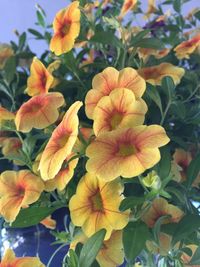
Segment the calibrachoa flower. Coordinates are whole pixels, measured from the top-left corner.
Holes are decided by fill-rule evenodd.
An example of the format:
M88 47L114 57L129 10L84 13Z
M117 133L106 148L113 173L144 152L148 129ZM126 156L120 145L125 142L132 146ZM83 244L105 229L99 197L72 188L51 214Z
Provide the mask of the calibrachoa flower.
M127 128L115 130L114 131L101 134L89 145L86 151L86 155L90 158L87 162L86 167L87 171L92 173L101 179L109 181L121 176L126 178L130 178L142 174L145 170L154 166L160 159L160 153L158 148L168 143L169 139L166 134L164 128L158 125L154 125L148 126L143 125L141 126L136 126L132 128Z
M10 121L11 119L11 121L15 119L15 117L14 113L13 113L2 107L0 107L0 127L2 127L2 126L5 121Z
M3 258L1 262L0 263L0 267L46 267L42 263L38 257L22 257L18 258L16 257L14 252L10 249L7 249Z
M148 8L146 13L145 14L144 18L145 18L149 19L152 14L154 14L157 9L156 8L155 0L148 0Z
M42 129L47 127L52 124L58 119L59 115L58 108L65 104L64 98L62 94L57 92L53 93L50 93L34 96L22 105L17 112L15 120L16 127L18 131L25 132L29 132L33 128Z
M135 95L136 99L140 98L143 94L146 88L146 84L144 80L138 73L135 69L131 68L124 68L123 70L119 71L112 67L108 67L94 77L92 83L92 89L87 93L85 101L86 106L85 108L88 118L92 119L93 117L94 110L96 106L100 99L104 96L108 96L111 92L113 90L117 88L126 88L132 90Z
M163 219L162 224L173 223L178 223L183 216L185 214L179 208L173 205L168 203L164 198L156 198L152 203L151 207L149 209L142 217L143 221L150 227L154 227L154 226L157 221L161 216L170 215L169 218Z
M185 247L188 248L192 251L192 255L188 255L187 253L183 252L183 254L181 256L181 260L183 261L184 265L184 267L199 267L199 265L195 265L197 264L193 265L189 264L191 259L192 259L192 257L196 251L199 247L199 246L192 244L188 245Z
M18 157L20 160L21 155L20 150L22 148L22 144L19 138L13 137L7 137L9 138L5 138L2 142L2 153L6 158L13 157ZM23 161L13 159L14 164L19 165L23 165L25 164L21 162Z
M51 40L50 45L50 50L56 54L58 56L71 50L73 47L75 40L78 36L80 31L80 16L79 3L78 1L74 1L66 8L61 10L57 13L53 23L54 35Z
M44 188L44 185L40 178L33 174L28 170L22 170L17 172L15 171L6 171L1 173L0 180L0 214L4 217L7 222L13 222L20 211L21 208L26 207L30 204L34 203L39 199L40 195Z
M167 56L170 51L170 49L164 48L166 49L159 50L148 48L139 48L138 50L138 54L140 58L142 58L144 62L147 62L150 56L153 56L158 59L162 58L166 56Z
M149 251L150 252L154 254L159 254L163 256L166 256L169 252L171 248L172 235L171 237L170 235L160 232L159 235L159 244L157 244L153 241L148 240L147 242L146 240L146 246Z
M124 1L120 14L120 16L118 17L123 18L125 16L128 11L133 9L136 5L137 4L137 0L124 0Z
M147 112L147 107L145 103L142 99L136 100L134 94L131 90L124 88L119 88L112 91L109 96L105 96L101 98L94 110L93 118L94 122L93 127L95 135L97 135L104 132L109 131L120 128L130 127L143 124L144 120L145 113Z
M178 59L189 58L191 54L195 52L195 51L200 45L200 34L199 34L194 37L193 38L183 42L177 46L176 46L174 50Z
M50 229L52 229L52 230L56 228L56 221L55 220L50 217L52 216L49 216L47 217L41 221L39 222L47 228Z
M186 172L189 165L192 160L192 156L190 152L179 148L180 149L176 149L174 154L173 157L175 163L181 168L180 172L181 178L182 181L186 180Z
M2 68L4 67L7 60L9 58L14 55L14 52L10 45L6 44L0 44L0 69L4 69Z
M82 227L84 233L89 237L102 228L106 229L106 233L105 240L109 239L113 230L120 230L124 228L127 224L129 219L129 211L123 212L119 212L119 206L123 198L122 194L123 188L119 180L117 180L107 183L99 179L94 175L88 172L80 181L77 187L76 194L70 199L69 206L71 218L74 225Z
M30 76L27 81L27 87L26 91L28 95L33 96L41 94L48 93L49 90L52 86L54 79L54 78L51 74L46 68L40 60L35 57L31 65L30 72Z
M138 72L147 82L152 84L153 85L161 85L161 82L164 77L169 76L171 77L176 85L179 83L185 72L185 71L183 68L177 67L173 65L170 63L162 63L159 65L148 67L143 68L138 70Z
M53 132L51 137L43 153L40 161L39 168L42 178L45 181L54 178L61 169L63 163L66 159L71 153L77 138L78 132L78 128L79 120L77 115L78 111L82 105L82 102L77 101L69 108L61 122Z

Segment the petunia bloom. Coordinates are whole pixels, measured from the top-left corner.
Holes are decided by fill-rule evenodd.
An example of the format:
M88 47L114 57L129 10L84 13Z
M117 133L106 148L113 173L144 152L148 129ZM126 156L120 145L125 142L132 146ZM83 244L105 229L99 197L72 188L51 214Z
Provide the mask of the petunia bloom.
M162 63L159 65L148 67L142 68L138 70L138 73L149 83L153 85L161 85L161 82L164 77L169 76L171 77L176 85L180 83L180 81L183 76L185 72L185 71L183 68L177 67L173 65L170 63Z
M144 18L148 19L152 16L151 15L155 13L157 9L156 7L156 3L155 2L157 1L153 0L148 0L148 5L147 12L145 14Z
M192 251L192 255L188 255L186 252L183 252L181 256L181 260L183 261L184 265L184 267L199 267L199 265L193 264L195 265L191 265L190 262L194 254L199 247L200 246L198 246L194 244L190 244L185 247L186 248L187 248L191 250Z
M112 91L109 96L105 96L101 98L94 110L93 118L94 122L93 127L95 135L99 135L99 134L104 132L109 131L120 128L130 127L143 124L144 120L145 113L147 112L147 107L145 103L142 99L136 100L134 94L131 90L124 88L119 88Z
M11 119L11 121L15 119L15 117L14 113L13 113L2 107L0 107L0 129L5 121L10 121Z
M111 92L112 91L117 88L126 88L132 90L135 95L136 99L140 98L143 94L146 88L146 84L144 80L138 73L135 69L129 67L125 68L120 71L118 71L114 68L112 67L108 67L94 77L92 83L92 89L87 93L85 101L85 106L86 114L91 120L93 117L94 110L99 100L104 96L108 96Z
M155 125L148 126L142 125L140 126L136 126L132 128L127 128L115 130L111 132L102 133L89 145L86 151L86 155L90 158L89 159L86 164L87 171L92 173L101 179L109 181L121 176L126 178L130 178L142 174L145 170L154 166L160 159L160 153L158 148L168 143L169 139L166 134L165 130L161 126Z
M166 56L167 56L170 51L171 50L167 48L160 50L149 48L139 48L138 50L138 54L140 58L142 58L145 63L147 62L150 56L153 56L158 59L162 58Z
M181 168L180 172L181 178L182 181L186 180L186 172L189 165L192 160L192 156L190 152L179 148L180 149L176 149L174 154L173 157L175 163Z
M70 200L69 205L70 213L73 224L77 226L81 226L84 233L89 237L102 228L106 229L106 233L105 240L109 239L113 230L120 230L124 228L127 224L129 219L129 211L123 212L119 212L119 206L123 198L122 194L123 190L123 187L119 181L117 180L107 183L99 179L92 174L87 173L80 181L77 187L76 193Z
M40 60L35 57L31 65L30 71L30 75L27 82L27 86L26 93L31 96L48 93L49 89L51 88L54 81L54 77L51 74L46 68Z
M16 257L14 252L10 249L7 249L5 253L1 262L0 263L0 267L31 267L46 267L42 263L38 257L22 257L18 258Z
M50 50L56 54L58 56L71 50L73 47L75 40L78 36L80 31L80 16L79 3L78 1L74 1L66 8L61 10L57 13L53 23L54 34L51 40L50 45Z
M162 232L160 232L158 237L159 239L159 244L155 243L155 241L149 240L146 241L146 246L149 252L153 254L160 254L162 256L167 256L171 248L172 236L169 235Z
M72 153L72 150L76 141L78 133L78 128L79 120L77 115L78 111L82 105L83 102L77 101L69 108L61 122L53 132L51 137L48 142L45 148L40 161L39 168L41 176L44 181L52 179L57 175L61 168L63 163L68 156Z
M58 108L62 106L65 103L64 98L62 94L57 92L53 93L50 93L38 95L33 97L23 104L22 105L17 112L15 120L16 127L18 131L25 132L29 132L32 128L41 129L45 128L52 124L58 119L59 115Z
M121 9L120 15L119 18L123 18L129 10L131 10L136 6L137 2L137 0L124 0L123 5Z
M152 203L152 204L148 211L142 216L142 220L150 227L154 227L154 226L157 221L161 216L170 215L169 218L163 219L162 224L173 223L178 223L183 216L184 214L182 210L181 210L177 207L173 205L168 203L164 198L156 198Z
M188 40L183 42L174 48L175 54L176 52L176 57L179 59L187 58L188 59L192 53L194 53L196 49L200 46L200 34L199 34Z
M20 151L22 147L22 144L19 138L13 137L7 137L9 138L5 138L2 142L2 154L7 158L18 157L20 160L21 155ZM14 161L13 159L14 164L19 165L24 165L24 163L22 161L14 159Z
M33 174L28 170L22 170L17 172L15 171L6 171L2 173L0 177L0 214L4 217L7 222L13 222L20 211L21 208L33 203L39 199L40 195L44 188L44 184L39 177Z
M3 69L4 65L5 67L6 62L8 59L9 58L14 55L14 52L10 45L6 44L0 44L0 69Z

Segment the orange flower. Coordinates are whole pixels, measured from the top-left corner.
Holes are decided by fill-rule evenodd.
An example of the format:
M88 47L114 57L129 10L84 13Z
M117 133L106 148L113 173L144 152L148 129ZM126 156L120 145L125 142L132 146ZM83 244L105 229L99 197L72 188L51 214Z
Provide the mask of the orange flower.
M119 88L112 91L109 96L105 96L101 98L96 107L93 115L94 123L93 127L95 135L108 131L114 130L119 128L130 127L143 124L144 120L144 116L147 111L147 107L145 103L142 99L136 100L134 94L131 90L124 88Z
M169 215L172 217L167 218L162 221L163 224L172 223L178 223L183 216L184 214L179 208L171 204L167 204L169 203L163 198L156 198L152 203L152 204L149 210L144 214L142 218L145 223L150 227L154 227L155 224L160 217L165 215Z
M197 245L191 244L189 245L187 245L186 248L190 248L188 249L192 250L192 256L191 256L184 252L183 253L181 256L181 260L183 261L184 265L184 267L199 267L200 265L192 265L188 263L191 261L192 257L196 251L198 247Z
M32 62L30 72L30 76L28 79L27 83L27 87L26 91L28 95L33 96L37 95L42 94L48 93L49 90L52 86L54 79L54 78L51 74L46 68L40 60L35 57Z
M50 50L56 54L58 56L71 50L73 47L75 40L78 36L80 31L80 16L79 3L78 1L74 1L66 8L61 10L57 13L53 23L54 35L51 40L50 45Z
M171 77L176 85L180 83L180 81L183 76L185 72L186 71L182 68L177 67L173 65L170 63L162 63L159 65L148 67L142 68L138 70L138 73L149 83L153 85L161 85L161 82L164 77L169 76Z
M79 122L77 114L78 111L82 105L83 102L77 101L69 108L61 122L54 131L43 153L40 161L39 168L41 176L44 181L52 179L57 175L61 168L64 161L71 153L77 138L78 132L78 126Z
M187 60L194 51L200 46L200 34L198 34L191 39L183 42L177 46L176 46L174 50L176 54L176 57L179 59L187 58Z
M107 67L105 70L98 74L93 78L92 85L93 89L92 89L87 93L85 101L86 107L86 113L88 117L88 118L92 119L93 117L93 113L96 106L100 99L104 96L108 96L111 92L113 90L117 88L125 88L129 89L134 92L136 99L137 99L142 96L146 88L146 85L144 79L140 77L135 69L129 67L119 71L112 67Z
M16 257L14 252L10 249L7 249L3 258L1 262L0 263L0 267L35 267L45 267L41 262L39 258L37 257L24 257L18 258Z
M144 125L140 126L136 126L132 128L128 128L115 130L111 132L107 132L100 135L89 145L86 151L86 155L90 158L87 162L86 167L87 171L92 173L98 177L105 180L109 181L114 179L120 176L127 178L131 178L138 175L142 174L145 170L150 168L154 166L160 159L160 153L158 148L168 143L169 139L166 134L164 129L160 126L156 125L147 126Z
M148 7L147 12L146 12L144 17L145 19L149 19L151 16L151 15L155 13L157 9L155 4L155 0L148 0Z
M186 172L187 168L189 165L192 159L192 157L191 153L182 149L176 149L176 150L173 156L174 161L177 165L181 167L181 169L180 173L182 178L182 181L186 180Z
M125 16L128 11L133 9L136 5L137 4L137 0L124 0L123 5L121 9L120 15L119 18L121 19Z
M31 173L29 170L22 170L17 172L15 171L6 171L1 174L0 179L0 214L4 217L7 222L13 222L20 211L21 208L33 203L39 199L40 195L44 188L43 183L40 178Z
M93 174L87 173L80 181L77 187L76 193L70 200L69 205L70 213L73 224L77 226L81 226L84 233L89 237L102 228L106 229L106 233L105 240L109 239L113 230L120 230L124 228L127 224L129 219L129 211L123 212L119 212L119 206L123 198L122 194L123 190L123 187L119 181L117 180L107 183L96 178Z
M156 254L160 254L162 256L167 256L168 252L170 251L171 247L172 236L168 235L164 233L160 232L159 235L159 244L158 244L153 241L149 241L151 240L146 241L146 246L150 253Z
M11 138L5 138L2 142L2 153L6 158L13 157L19 157L19 159L21 155L20 152L21 147L22 149L22 144L19 138L13 137L9 137ZM19 165L25 165L19 160L13 160L14 164Z
M15 119L15 117L14 113L13 113L2 107L0 107L0 128L1 128L4 122L4 121L13 120Z
M162 58L166 56L167 56L170 51L170 49L164 48L166 49L159 50L148 48L139 48L138 50L138 54L140 58L142 58L145 63L147 62L150 56L153 56L158 59Z
M51 218L51 216L49 216L47 217L40 222L40 223L46 227L46 228L51 229L52 229L52 230L56 228L56 221Z
M62 106L64 103L64 99L62 94L57 92L55 93L50 93L38 95L33 97L23 104L17 112L15 120L16 127L18 131L25 132L29 132L33 128L42 129L47 127L52 124L58 119L59 115L58 108Z
M3 69L8 58L9 58L14 55L14 52L10 45L6 44L0 44L0 69Z

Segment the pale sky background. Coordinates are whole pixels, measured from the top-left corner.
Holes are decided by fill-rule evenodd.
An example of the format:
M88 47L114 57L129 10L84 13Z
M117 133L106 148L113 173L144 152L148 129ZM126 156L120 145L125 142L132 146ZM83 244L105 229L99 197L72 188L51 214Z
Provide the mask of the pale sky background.
M14 35L13 30L16 29L21 33L29 28L37 28L34 24L36 20L36 11L35 4L37 3L41 5L44 9L47 14L48 22L52 22L55 15L60 9L65 7L69 4L70 0L0 0L0 7L1 11L0 20L0 42L8 42L11 40L16 40L16 36ZM42 41L30 40L29 39L29 43L33 51L39 54L45 50L46 46ZM188 13L193 7L200 7L200 0L193 0L189 3L183 5L184 13ZM142 0L142 5L146 11L146 9L148 0Z

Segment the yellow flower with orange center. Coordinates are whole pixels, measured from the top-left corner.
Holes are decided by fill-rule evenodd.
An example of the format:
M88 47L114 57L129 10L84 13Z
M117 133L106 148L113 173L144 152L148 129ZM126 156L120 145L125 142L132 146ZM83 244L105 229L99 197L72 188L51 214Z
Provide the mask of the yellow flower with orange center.
M168 203L164 198L156 198L152 203L152 204L148 211L142 216L142 220L150 227L154 227L155 224L159 218L166 215L170 215L169 218L163 219L162 224L173 223L178 223L180 220L184 215L183 211L181 210L177 207L173 205Z
M51 88L54 81L54 77L51 74L46 68L40 60L35 57L31 65L30 73L30 77L28 78L27 85L26 93L31 96L48 93L49 89Z
M91 173L87 173L80 181L77 187L76 193L70 200L69 205L70 213L73 224L77 226L81 226L84 233L89 237L102 228L106 229L106 233L105 240L109 239L113 230L120 230L124 228L128 223L129 219L129 211L124 212L120 212L119 209L120 204L123 198L122 194L123 190L123 186L121 184L118 180L113 181L108 183L101 180L96 177Z
M13 113L2 107L0 107L0 128L1 128L4 122L7 121L11 121L15 119L15 117L14 113Z
M138 175L142 174L145 170L150 168L154 166L160 159L160 153L158 148L168 143L169 139L166 134L165 130L161 126L155 125L148 126L142 125L140 126L136 126L132 128L128 128L120 129L100 134L88 147L86 151L86 155L90 158L89 159L86 164L87 171L92 173L101 179L105 180L110 181L120 176L127 178L131 178Z
M153 56L158 59L162 58L166 56L167 56L170 51L171 50L167 48L160 50L159 50L148 48L139 48L138 50L138 54L140 58L142 58L145 63L147 62L150 56Z
M8 58L9 58L14 55L14 52L10 45L6 44L0 44L0 69L3 69Z
M9 158L10 157L16 157L20 158L21 156L20 149L21 151L22 145L22 144L19 138L13 137L7 137L9 138L5 138L2 142L2 153L5 157ZM17 160L13 160L14 164L19 165L23 165L25 164L21 162L23 161Z
M50 50L56 54L58 56L69 51L73 48L75 40L78 36L80 31L80 16L79 3L78 1L74 1L66 8L61 10L57 13L53 23L54 34L51 40L50 45Z
M107 131L111 131L115 129L134 126L143 124L144 120L145 113L147 112L147 107L144 101L141 99L136 100L134 94L131 90L124 88L119 88L112 91L109 96L105 96L101 98L94 110L93 118L94 122L93 127L95 135L99 135L99 134Z
M52 124L58 119L59 115L58 108L62 106L65 103L63 95L60 93L56 92L54 93L50 93L38 95L34 96L22 105L17 112L15 120L16 127L18 131L25 132L29 132L32 128L41 129L45 128Z
M135 95L136 99L140 98L143 94L146 88L146 84L144 80L138 73L135 69L129 67L125 68L120 71L118 71L114 68L112 67L108 67L100 73L96 75L93 79L92 84L93 89L89 90L87 94L85 99L85 103L86 107L85 108L86 114L91 120L93 117L94 110L99 100L104 96L108 96L111 92L112 91L117 88L126 88L132 91Z
M121 11L119 17L121 19L125 16L128 11L134 9L137 3L137 0L124 0L123 5L121 9Z
M31 204L35 202L39 199L40 195L44 188L44 184L39 177L33 174L28 170L22 170L17 172L15 171L6 171L1 173L0 180L0 214L4 217L7 222L13 222L20 211L21 208L26 207Z
M174 48L175 54L176 52L176 57L179 59L187 58L188 59L192 53L194 53L196 49L200 46L200 34L199 34L188 40L183 42Z
M77 101L69 108L61 122L53 132L51 137L48 142L45 148L40 161L39 168L41 176L44 181L52 179L57 175L61 168L63 163L66 159L71 153L76 141L78 133L78 128L79 120L77 115L78 111L82 105L83 102Z
M185 71L183 68L177 67L173 65L170 63L162 63L159 65L148 67L142 68L138 70L138 73L149 83L153 85L161 85L161 82L164 77L169 76L172 78L175 84L175 85L179 84L181 79L183 76L185 72Z
M186 180L186 172L189 165L192 160L192 156L190 152L179 148L180 149L176 149L174 154L173 157L175 163L181 168L180 173L182 181Z
M35 267L45 267L44 263L43 265L42 263L38 257L22 257L18 258L16 257L14 252L10 249L7 249L5 253L1 262L0 263L0 267Z

